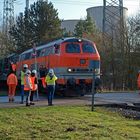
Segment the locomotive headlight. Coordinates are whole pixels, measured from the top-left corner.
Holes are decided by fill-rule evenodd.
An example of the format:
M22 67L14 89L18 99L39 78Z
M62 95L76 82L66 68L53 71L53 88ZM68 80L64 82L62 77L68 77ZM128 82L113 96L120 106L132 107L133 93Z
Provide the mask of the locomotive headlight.
M83 40L79 38L78 41L79 42L81 42Z
M98 69L95 69L95 74L100 74L100 69L96 68Z
M68 72L72 72L72 69L70 68L68 68Z

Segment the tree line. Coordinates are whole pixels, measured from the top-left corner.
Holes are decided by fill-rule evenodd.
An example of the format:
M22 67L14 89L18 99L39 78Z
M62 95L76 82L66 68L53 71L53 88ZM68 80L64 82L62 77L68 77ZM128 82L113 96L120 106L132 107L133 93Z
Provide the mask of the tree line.
M103 36L102 32L98 30L95 23L88 14L85 19L80 19L75 27L74 32L68 32L64 29L61 28L61 21L58 17L58 13L51 2L49 2L46 0L40 0L35 2L31 5L29 9L25 9L25 11L17 16L14 26L9 31L10 38L6 38L6 36L0 31L0 46L1 50L0 54L1 58L2 58L9 54L13 52L20 53L28 49L33 47L33 43L37 44L37 45L46 43L55 39L65 37L72 36L83 37L91 40L95 42L101 57L101 69L103 84L105 88L110 89L136 89L136 82L138 70L140 70L140 14L138 14L134 17L129 18L123 31L125 40L123 41L125 42L122 46L121 43L122 41L118 35L118 28L115 32L116 36L115 37L115 43L112 43L112 40L108 38L107 40L108 44L104 49Z

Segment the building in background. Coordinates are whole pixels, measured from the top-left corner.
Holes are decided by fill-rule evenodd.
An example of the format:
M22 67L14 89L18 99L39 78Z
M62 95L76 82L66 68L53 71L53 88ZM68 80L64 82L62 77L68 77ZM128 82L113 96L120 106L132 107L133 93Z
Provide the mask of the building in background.
M103 31L103 6L98 6L96 7L91 7L86 10L88 15L95 21L97 28L101 31ZM76 20L63 20L61 24L61 26L64 30L65 28L67 32L74 32L75 25L77 24L80 19L78 21L78 19ZM119 19L117 20L118 15L117 14L120 12L115 9L118 9L113 6L109 6L108 9L110 12L111 10L113 14L114 12L116 13L116 17L115 19L113 15L112 17L114 18L110 19L111 21L112 23L113 21L114 26L117 26L117 24L119 21ZM126 21L127 17L127 13L128 9L126 8L124 8L123 11L124 21Z
M103 6L96 6L98 7L93 7L89 8L86 10L88 15L93 19L91 20L94 20L98 29L101 31L103 31ZM120 10L119 12L119 8L117 8L114 6L108 6L108 7L107 9L109 14L113 14L109 16L113 18L111 18L109 19L112 25L113 24L114 26L118 26L117 25L120 21L119 14ZM123 8L123 16L124 22L125 22L127 18L127 14L128 10L127 8Z
M79 21L78 19L76 20L64 20L61 22L61 26L63 30L64 29L68 32L69 32L73 33L76 25Z

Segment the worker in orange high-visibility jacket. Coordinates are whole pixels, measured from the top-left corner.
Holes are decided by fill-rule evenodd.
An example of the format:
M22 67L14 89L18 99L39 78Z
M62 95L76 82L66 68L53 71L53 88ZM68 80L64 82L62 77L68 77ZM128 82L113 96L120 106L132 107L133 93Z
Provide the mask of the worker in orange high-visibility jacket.
M35 70L33 70L31 74L32 87L33 87L31 91L30 100L30 105L34 105L35 103L33 101L33 97L36 92L37 92L38 87L37 83L38 85L37 78L37 71Z
M139 90L140 90L140 72L139 70L137 81L137 85ZM140 94L140 91L139 92Z
M15 93L17 84L18 84L17 78L14 72L12 70L11 73L8 75L7 80L7 84L9 88L8 97L9 95L9 102L13 102L14 100Z
M30 99L31 91L33 88L31 78L31 72L32 71L28 70L25 72L24 81L24 92L26 95L26 106L30 106Z

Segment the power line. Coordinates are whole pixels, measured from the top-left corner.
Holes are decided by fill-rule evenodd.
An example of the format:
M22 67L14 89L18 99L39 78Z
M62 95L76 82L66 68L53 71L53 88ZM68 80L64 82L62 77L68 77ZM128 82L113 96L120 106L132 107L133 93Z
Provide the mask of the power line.
M9 30L12 26L14 22L14 0L4 0L3 3L3 31L8 37L9 31Z
M51 1L49 2L60 4L64 4L77 5L86 5L84 6L92 5L92 7L94 3L95 4L94 2L88 2L74 1L70 0L68 1L60 0L58 1ZM100 4L102 3L97 3L96 1L96 4Z

